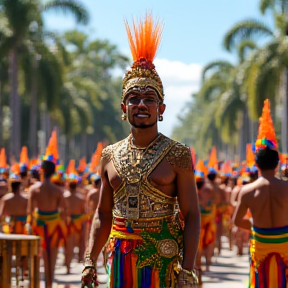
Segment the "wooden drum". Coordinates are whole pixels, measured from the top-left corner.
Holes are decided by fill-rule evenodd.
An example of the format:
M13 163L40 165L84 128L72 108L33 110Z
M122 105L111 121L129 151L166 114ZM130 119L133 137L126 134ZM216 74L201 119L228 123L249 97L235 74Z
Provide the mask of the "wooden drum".
M22 287L39 288L40 284L40 259L39 255L40 249L40 238L36 236L25 235L9 234L4 234L0 233L0 287L3 288L18 287ZM24 282L23 273L27 274L28 270L28 274ZM22 284L19 286L21 280Z

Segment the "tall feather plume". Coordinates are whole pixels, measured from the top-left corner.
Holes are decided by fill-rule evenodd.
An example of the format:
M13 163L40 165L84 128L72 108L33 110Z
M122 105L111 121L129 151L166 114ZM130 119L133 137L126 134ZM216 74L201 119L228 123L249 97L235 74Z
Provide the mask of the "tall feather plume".
M134 62L138 61L143 58L152 63L155 57L161 40L163 28L163 24L158 21L160 20L154 21L151 13L147 12L145 17L145 21L141 20L137 24L133 18L132 32L126 20L125 23L130 48Z

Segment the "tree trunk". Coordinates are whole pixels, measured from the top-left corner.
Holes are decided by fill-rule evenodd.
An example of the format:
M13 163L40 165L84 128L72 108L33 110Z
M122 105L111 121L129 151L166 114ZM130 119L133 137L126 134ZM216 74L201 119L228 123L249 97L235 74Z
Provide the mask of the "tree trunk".
M288 137L287 128L287 122L288 116L287 118L288 109L287 104L288 106L288 94L287 77L288 77L287 73L287 69L285 68L283 72L283 76L282 80L283 80L282 84L283 92L283 106L282 104L283 109L282 112L281 139L282 153L287 153L287 141Z
M30 150L31 155L33 158L37 157L38 152L37 149L37 60L36 56L34 57L33 58L32 69L32 73L31 94L30 118L30 146L31 152Z
M11 126L10 149L10 155L18 156L20 152L20 132L21 134L20 127L20 98L18 94L18 65L17 52L15 48L11 50L9 58L9 69L10 91L10 116Z
M80 155L81 153L80 157L87 157L87 135L84 131L81 135L81 148Z
M2 101L2 83L0 80L0 147L3 147L4 146L3 139L3 121L2 116L3 118L2 110L3 112Z

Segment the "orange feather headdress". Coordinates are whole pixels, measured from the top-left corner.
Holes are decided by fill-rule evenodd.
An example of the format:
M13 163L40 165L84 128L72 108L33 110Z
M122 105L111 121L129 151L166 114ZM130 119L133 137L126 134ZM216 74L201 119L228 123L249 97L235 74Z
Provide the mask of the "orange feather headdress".
M264 102L263 110L262 111L262 115L259 120L259 123L258 136L253 148L254 152L257 152L262 149L268 148L272 149L277 150L278 144L276 136L272 119L270 113L270 106L269 101L267 98Z
M153 62L159 46L163 29L163 25L159 21L155 21L150 13L146 12L145 20L141 20L136 24L134 20L133 21L132 32L126 20L125 22L128 39L132 56L134 62L130 70L127 71L123 80L122 93L122 102L131 90L136 90L145 91L149 87L154 89L157 93L160 99L164 101L164 94L162 82L158 74L155 69Z
M56 130L53 130L48 145L46 149L45 155L43 156L42 161L49 161L55 163L53 164L58 165L60 164L59 159L58 149L57 138L57 134Z
M203 161L204 160L199 159L196 166L195 172L195 176L196 182L199 182L204 180L206 175L207 175L208 171L208 169L205 165Z
M0 169L1 169L5 170L8 169L9 165L8 167L6 155L5 148L1 148L0 153Z
M249 143L246 146L246 163L249 168L251 168L255 163L255 157L253 151L253 145Z

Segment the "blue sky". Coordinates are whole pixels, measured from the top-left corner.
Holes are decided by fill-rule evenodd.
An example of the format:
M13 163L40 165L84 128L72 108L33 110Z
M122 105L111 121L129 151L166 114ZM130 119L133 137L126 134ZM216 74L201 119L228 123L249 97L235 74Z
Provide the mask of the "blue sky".
M162 42L155 61L156 68L164 84L166 99L167 109L164 115L164 121L160 125L160 131L169 136L173 127L177 122L177 117L182 111L191 94L198 90L200 81L201 68L209 62L219 59L225 59L236 63L237 59L236 55L226 52L222 46L223 37L229 28L239 21L252 18L262 19L271 23L271 17L261 15L258 7L260 2L256 0L150 0L143 1L130 0L81 0L90 13L90 23L85 27L75 23L72 17L58 13L50 12L45 14L45 24L49 30L62 31L76 28L87 32L92 38L108 39L111 43L116 44L121 52L130 55L124 23L124 18L131 22L132 16L137 17L144 15L147 10L152 12L164 22L164 29Z

